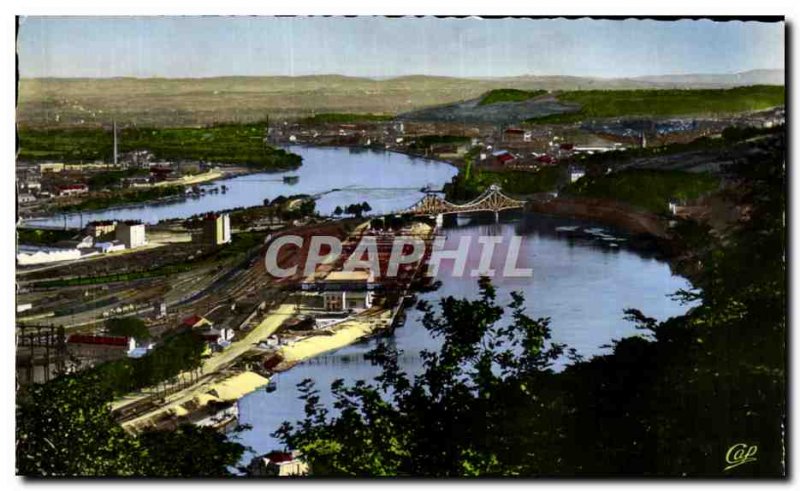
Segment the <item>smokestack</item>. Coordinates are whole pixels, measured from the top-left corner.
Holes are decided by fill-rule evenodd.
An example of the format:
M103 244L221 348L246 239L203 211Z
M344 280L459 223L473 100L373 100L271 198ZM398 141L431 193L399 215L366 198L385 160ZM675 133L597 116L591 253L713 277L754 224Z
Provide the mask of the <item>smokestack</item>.
M115 119L113 122L113 162L115 166L117 165L118 161L118 150L117 131L117 127Z

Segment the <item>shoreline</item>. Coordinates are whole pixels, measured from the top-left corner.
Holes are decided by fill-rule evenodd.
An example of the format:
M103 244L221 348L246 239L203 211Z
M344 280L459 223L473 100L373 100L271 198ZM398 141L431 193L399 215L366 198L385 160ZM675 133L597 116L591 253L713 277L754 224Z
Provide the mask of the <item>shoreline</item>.
M100 208L75 211L20 218L21 222L20 226L24 228L53 228L64 229L60 226L37 225L29 222L41 220L50 220L60 217L71 217L83 214L109 212L128 209L135 209L150 206L187 200L187 194L182 194L138 202L131 202ZM147 189L155 189L176 186L185 186L207 185L244 176L258 174L270 174L288 172L294 169L285 169L268 171L252 170L242 167L236 167L230 172L221 172L216 176L189 184L179 183L157 184ZM159 221L152 226L166 221L176 220L172 218Z
M29 222L43 220L52 220L57 218L78 216L85 213L97 213L140 208L149 206L181 201L186 199L186 195L181 195L136 202L122 203L106 207L40 215L21 218L20 226L24 228L51 228L64 229L64 226L38 225ZM186 186L207 185L243 176L259 174L277 174L294 171L303 166L301 162L299 166L268 170L254 169L243 166L232 166L228 172L224 169L217 171L219 175L194 181L190 177L189 182L182 183L172 182L168 183L163 182L144 189L154 189L175 186ZM376 151L388 152L405 155L412 158L459 167L454 161L432 158L396 149L390 149L373 146L351 145L319 145L306 143L272 142L275 147L290 152L291 147L326 148L359 148ZM179 218L163 219L156 223L168 222ZM207 174L215 171L209 171ZM191 176L195 178L200 176Z

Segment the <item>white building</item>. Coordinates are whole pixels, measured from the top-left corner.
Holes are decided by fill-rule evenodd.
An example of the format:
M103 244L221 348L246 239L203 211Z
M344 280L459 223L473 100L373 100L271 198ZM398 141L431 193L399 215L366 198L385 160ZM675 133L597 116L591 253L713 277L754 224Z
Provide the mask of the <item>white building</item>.
M140 247L146 244L146 240L145 225L138 221L125 221L119 223L116 227L115 234L116 240L121 242L129 249Z
M42 264L79 259L91 256L97 254L97 250L93 248L93 240L89 235L78 240L70 240L60 241L56 243L51 247L20 244L17 249L17 262L19 266Z
M76 260L81 258L82 254L80 250L76 248L72 249L43 248L30 248L26 246L20 245L17 254L17 262L19 266L41 264L71 260Z
M25 188L29 193L41 191L41 184L39 181L33 180L28 180L23 183L24 190Z
M85 184L74 184L61 187L58 190L58 196L70 196L84 194L88 193L88 186Z
M575 146L572 151L575 153L582 153L589 154L602 153L619 150L623 149L622 145L618 143L614 143L607 146L594 145L596 146Z
M221 214L209 214L204 219L202 232L203 242L218 245L229 243L231 242L231 237L230 216L226 213Z
M120 241L114 240L115 241L101 242L95 242L94 247L98 249L101 253L106 253L123 250L125 249L125 244Z
M323 291L323 308L328 311L362 311L372 307L374 294L372 290L374 286L374 279L372 273L367 271L355 271L351 272L335 271L328 274L319 284Z
M247 475L261 477L270 476L277 477L306 475L309 470L308 465L303 461L299 452L295 451L290 452L272 451L272 452L259 456L253 458L247 468Z
M569 170L570 174L570 182L573 183L585 176L585 170L581 167L576 166L572 166Z

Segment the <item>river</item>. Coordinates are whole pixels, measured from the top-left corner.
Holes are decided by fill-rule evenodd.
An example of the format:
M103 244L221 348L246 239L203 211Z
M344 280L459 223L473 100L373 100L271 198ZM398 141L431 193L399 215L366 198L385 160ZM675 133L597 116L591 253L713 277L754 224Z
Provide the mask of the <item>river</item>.
M447 235L446 249L451 249L465 236L494 235L523 237L519 266L532 268L533 277L493 279L501 302L508 302L510 290L524 291L528 313L533 317L550 317L553 340L576 349L584 358L605 353L613 340L640 334L623 316L624 308L634 307L659 320L684 313L689 307L669 299L669 294L691 285L683 278L673 275L667 263L625 248L624 234L590 223L519 212L503 212L498 224L491 213L448 219L442 231ZM224 183L229 189L227 193L206 194L197 199L84 213L83 222L100 219L142 219L149 223L223 209L259 205L266 198L295 194L321 194L316 209L327 215L336 207L367 200L377 214L410 207L424 195L419 189L429 185L438 189L458 172L448 164L386 152L359 149L292 146L288 149L304 157L302 167L295 171L242 176L215 182L206 187L216 187ZM296 421L303 416L303 405L295 385L307 377L315 381L325 402L329 402L329 386L338 377L350 382L374 377L378 372L363 357L378 341L391 343L404 352L400 365L409 372L419 372L421 349L436 349L437 343L424 329L415 310L409 310L406 323L391 337L365 342L320 356L276 376L277 390L273 392L257 391L240 400L240 421L253 427L240 435L242 442L261 454L279 446L277 440L270 435L284 421ZM479 292L475 278L452 276L445 267L440 271L441 289L418 296L432 302L443 296L473 297ZM479 251L470 251L467 270L478 267ZM63 217L54 217L33 223L63 225ZM283 175L298 175L299 183L291 185L282 182ZM67 217L68 225L79 226L80 216Z
M219 180L199 187L204 188L215 188L224 184L228 189L226 193L205 193L200 197L64 215L60 215L25 221L29 225L56 227L63 226L78 227L94 220L124 220L137 219L149 223L176 218L184 218L203 213L240 207L249 207L263 204L264 199L298 194L321 195L317 202L317 209L321 214L330 215L336 207L367 201L375 214L402 210L412 205L425 195L420 190L428 185L439 189L457 173L457 169L449 164L393 152L358 148L290 146L285 149L302 156L303 165L295 170L277 173L258 173ZM283 183L283 176L299 176L297 184Z
M454 249L462 237L467 236L473 240L480 235L523 236L518 266L533 269L532 277L504 279L494 277L499 302L505 304L510 300L509 291L524 292L527 313L534 318L550 317L553 341L575 348L580 355L587 357L609 352L607 345L616 339L642 334L631 323L623 319L623 309L634 307L659 320L684 313L689 307L672 300L669 295L682 288L690 288L688 281L672 274L667 263L625 248L624 241L623 233L603 228L591 223L526 213L502 213L500 223L494 223L494 215L474 215L466 219L447 221L442 231L447 235L445 249ZM303 416L303 402L298 399L297 383L307 378L312 379L320 390L323 403L330 404L330 384L339 377L351 383L357 380L369 380L379 372L363 356L379 342L391 343L403 352L400 365L409 373L418 373L421 367L419 353L423 349L435 349L438 345L421 324L419 311L410 309L404 326L397 329L392 337L374 339L317 357L276 376L277 389L271 393L257 391L240 400L240 422L253 428L241 434L241 441L259 453L280 448L279 441L270 435L284 421L295 422ZM433 302L442 296L476 297L478 291L477 280L469 277L452 277L444 266L438 275L443 284L437 291L420 294L418 298ZM467 262L467 272L478 265L480 252L470 253Z

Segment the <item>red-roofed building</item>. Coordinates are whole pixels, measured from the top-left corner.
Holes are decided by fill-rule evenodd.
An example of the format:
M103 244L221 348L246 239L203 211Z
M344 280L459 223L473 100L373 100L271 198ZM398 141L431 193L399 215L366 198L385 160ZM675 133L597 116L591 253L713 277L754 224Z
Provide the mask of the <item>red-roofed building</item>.
M545 165L553 165L557 162L555 158L549 155L545 154L546 155L541 155L536 158L537 163Z
M287 452L273 451L264 455L256 457L251 461L247 469L249 476L291 476L304 475L308 473L308 467L306 463L300 459L300 453L296 451Z
M213 323L211 323L208 319L196 314L186 318L182 321L182 325L192 328L204 327L206 326L213 327Z
M509 128L503 131L503 141L508 142L530 142L532 138L532 132L517 128Z
M87 335L75 334L69 337L67 342L73 344L80 344L101 345L127 347L131 338L118 336Z
M67 339L67 348L70 354L78 358L88 359L99 362L122 358L127 356L127 354L136 348L136 339L129 337L97 335L74 334Z
M158 182L167 180L173 172L173 169L168 167L158 166L150 167L150 173L153 179Z
M495 157L497 163L501 165L506 165L514 161L515 157L509 153L505 153Z
M88 193L88 186L85 184L75 184L71 185L62 186L58 188L58 196L69 196Z

